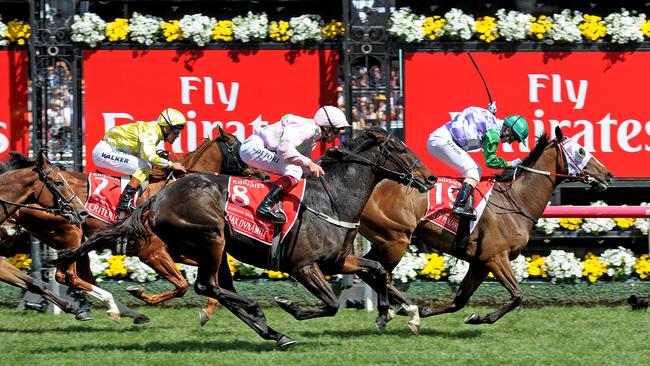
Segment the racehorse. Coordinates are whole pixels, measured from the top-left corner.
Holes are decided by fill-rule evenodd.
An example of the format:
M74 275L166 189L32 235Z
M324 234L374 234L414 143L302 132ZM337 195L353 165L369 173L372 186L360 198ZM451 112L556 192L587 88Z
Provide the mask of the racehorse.
M61 215L62 219L71 221L78 224L86 217L87 213L83 204L71 188L70 182L74 183L74 179L65 178L66 173L51 165L43 152L39 153L37 161L31 161L19 153L11 152L9 161L2 164L1 170L10 170L0 175L0 203L3 207L2 222L9 216L21 207L34 203L41 205L42 209ZM87 313L73 306L50 291L39 281L24 273L2 257L0 257L0 280L12 285L29 291L39 295L55 304L65 312L75 314L75 319L83 321L92 319Z
M372 242L372 249L363 257L380 262L389 274L398 264L414 236L431 251L444 252L469 262L469 270L460 284L452 304L436 308L419 309L389 282L388 287L391 303L402 304L402 312L410 313L414 317L408 322L411 329L417 333L420 325L419 318L458 311L464 307L472 295L490 272L510 292L511 298L496 311L485 316L474 313L465 318L465 323L472 324L493 323L520 304L523 298L523 292L517 281L510 261L516 258L527 245L532 228L541 216L555 187L563 181L581 181L600 191L606 190L613 176L600 162L576 142L576 138L564 138L561 129L555 128L555 140L549 141L545 134L540 137L534 149L519 168L506 169L502 174L495 177L496 182L486 207L469 239L468 245L462 250L454 245L454 235L429 221L420 221L427 209L427 194L415 192L389 181L384 181L376 187L361 216L361 234Z
M377 326L381 333L387 320L388 307L384 269L377 262L350 255L356 231L356 223L375 185L386 178L426 191L432 187L436 179L404 143L379 128L370 128L349 143L349 148L328 150L321 162L329 183L308 179L299 216L281 244L283 249L279 269L290 274L325 304L321 309L302 309L287 301L279 300L278 305L299 320L335 315L339 307L338 300L325 278L326 274L367 272L370 284L379 295ZM105 241L112 242L119 239L133 241L146 237L147 226L172 249L198 262L198 273L194 288L198 294L214 298L265 339L275 340L279 348L295 345L294 340L270 328L258 303L235 292L226 257L226 250L236 258L261 268L273 268L269 246L231 230L224 207L228 198L228 176L191 175L162 190L154 197L141 206L120 226L93 235L78 249L60 252L59 261L63 262L75 260Z
M89 236L108 227L107 223L90 216L81 227L67 223L58 216L30 209L21 209L15 219L18 223L52 248L59 249L74 248L80 246L84 236ZM206 139L197 149L185 156L183 164L190 172L227 172L231 174L250 175L265 177L265 173L247 167L240 159L238 153L240 143L234 135L224 132L219 126L219 135L213 140ZM153 304L183 295L189 286L188 282L176 267L174 259L166 249L164 245L154 234L144 244L126 249L126 255L136 255L160 275L176 286L173 290L151 295L145 294L139 286L129 287L129 292L148 303ZM56 281L71 287L78 288L106 303L108 308L107 315L116 322L123 316L132 317L137 324L149 321L147 317L127 307L117 300L108 292L95 285L87 255L76 263L65 266L57 266ZM153 195L171 181L165 171L154 171L149 185L138 201L140 202ZM78 176L78 183L72 187L85 202L87 198L87 175L83 173L70 173ZM107 247L115 250L115 243ZM180 172L174 172L178 177ZM177 260L183 261L182 257Z

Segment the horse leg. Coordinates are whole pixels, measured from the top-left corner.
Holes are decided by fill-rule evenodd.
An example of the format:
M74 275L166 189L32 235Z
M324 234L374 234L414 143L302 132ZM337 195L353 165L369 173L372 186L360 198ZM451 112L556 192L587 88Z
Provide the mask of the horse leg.
M199 317L199 321L201 326L205 325L211 318L215 310L219 304L220 303L216 300L212 298L208 298L206 305L200 310Z
M264 313L257 302L246 298L236 293L232 284L232 279L227 263L226 254L224 250L225 242L222 232L219 236L214 235L207 247L210 253L206 253L199 263L197 278L194 285L194 289L197 294L214 298L251 328L261 337L268 340L275 340L278 348L285 348L294 345L296 341L274 330L268 326Z
M129 286L126 290L135 297L142 300L148 304L152 305L160 303L176 297L182 297L186 292L189 287L189 283L176 266L172 258L166 250L158 237L152 237L150 242L154 240L159 244L155 246L156 251L149 247L145 253L140 252L139 257L142 261L148 265L159 275L171 283L176 287L172 290L157 294L146 294L143 287L138 285Z
M491 324L495 322L507 313L521 304L523 297L523 292L520 287L513 270L510 262L507 256L506 255L495 257L487 263L487 267L494 275L497 280L507 289L511 296L511 299L502 305L498 310L483 317L476 313L472 314L465 319L465 322L469 324L481 324L486 323Z
M40 282L29 276L18 269L2 258L0 261L0 280L15 286L40 295L60 308L63 312L74 314L76 319L82 321L92 320L89 314L74 307L70 303L54 294Z
M461 310L467 303L472 295L487 276L489 270L481 263L470 263L468 272L467 273L461 282L451 305L441 307L432 309L427 307L420 310L420 317L427 317L447 313L452 313ZM467 317L465 321L467 322Z

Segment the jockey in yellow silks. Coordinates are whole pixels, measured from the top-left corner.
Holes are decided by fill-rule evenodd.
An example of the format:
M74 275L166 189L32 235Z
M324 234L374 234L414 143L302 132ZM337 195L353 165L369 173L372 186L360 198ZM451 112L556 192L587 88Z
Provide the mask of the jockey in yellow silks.
M107 131L104 137L93 149L92 158L97 167L108 169L130 175L131 179L121 195L116 209L121 212L132 210L131 202L141 183L147 180L151 172L152 165L158 166L162 168L169 168L186 172L185 167L180 163L170 161L159 156L156 151L157 145L163 140L172 144L180 134L187 122L183 113L175 109L169 108L163 110L156 121L146 122L140 121L114 127Z

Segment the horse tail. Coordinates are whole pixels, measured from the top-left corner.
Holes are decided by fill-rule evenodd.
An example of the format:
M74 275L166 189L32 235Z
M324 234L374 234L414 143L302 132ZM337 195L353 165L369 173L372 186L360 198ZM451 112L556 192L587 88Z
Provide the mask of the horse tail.
M76 261L81 257L105 243L114 243L121 242L131 245L145 239L149 235L144 223L151 205L156 200L154 196L136 208L126 220L112 227L94 234L87 239L81 246L75 248L60 250L57 259L46 261L45 265L66 265Z

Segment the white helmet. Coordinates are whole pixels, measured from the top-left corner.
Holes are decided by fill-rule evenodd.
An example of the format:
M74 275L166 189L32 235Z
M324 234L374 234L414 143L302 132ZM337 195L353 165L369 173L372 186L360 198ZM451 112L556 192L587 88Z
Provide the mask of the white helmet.
M314 117L314 121L318 126L326 128L344 128L350 126L345 115L343 111L336 107L332 106L323 106L318 109Z

